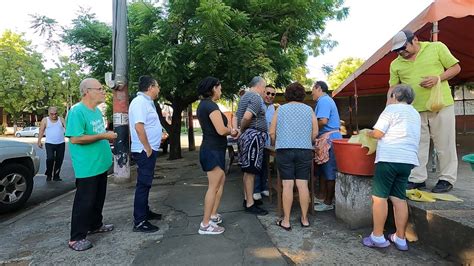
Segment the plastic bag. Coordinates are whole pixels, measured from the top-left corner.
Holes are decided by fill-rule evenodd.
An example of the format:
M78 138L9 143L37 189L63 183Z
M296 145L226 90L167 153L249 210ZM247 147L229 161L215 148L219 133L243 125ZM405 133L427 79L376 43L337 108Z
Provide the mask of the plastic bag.
M443 101L443 96L441 86L441 82L440 77L438 77L438 81L435 86L432 87L430 96L427 102L426 103L426 107L429 111L436 112L440 111L442 109L446 106Z
M367 132L371 130L368 129L361 129L358 135L354 135L349 139L348 143L360 143L362 147L367 147L368 151L367 155L370 155L376 152L377 144L377 139L372 138L367 135Z

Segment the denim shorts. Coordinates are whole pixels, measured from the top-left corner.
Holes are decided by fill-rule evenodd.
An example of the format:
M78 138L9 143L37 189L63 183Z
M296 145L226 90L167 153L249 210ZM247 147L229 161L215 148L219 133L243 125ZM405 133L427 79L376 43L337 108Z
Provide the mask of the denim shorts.
M221 168L224 172L225 170L225 158L226 150L225 148L221 149L213 149L202 147L200 149L199 158L201 166L203 170L203 171L208 172L212 170L217 166Z
M313 151L310 149L276 149L276 162L279 173L282 180L292 180L296 179L305 180L309 180L311 169L311 164L313 160Z
M329 159L326 163L319 165L315 164L316 172L316 176L323 176L325 180L327 180L332 181L336 179L336 176L337 168L335 155L333 147L331 142L331 147L329 150Z

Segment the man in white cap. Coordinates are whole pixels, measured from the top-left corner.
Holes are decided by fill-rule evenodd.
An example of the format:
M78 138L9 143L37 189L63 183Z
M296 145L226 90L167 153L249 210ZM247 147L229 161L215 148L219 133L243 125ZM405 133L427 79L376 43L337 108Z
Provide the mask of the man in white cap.
M415 95L413 106L421 115L421 133L418 156L420 165L412 170L407 187L407 189L424 188L427 177L427 164L429 155L430 135L432 139L439 158L440 171L437 184L431 191L438 193L447 192L452 189L457 177L457 158L455 136L455 123L454 102L449 85L448 80L456 76L461 70L458 60L452 55L447 46L440 42L421 42L410 30L403 30L395 35L392 41L392 50L398 54L397 58L393 60L390 66L390 88L387 96L390 97L393 88L398 84L408 84L414 89ZM430 97L431 89L436 86L440 81L444 107L437 112L429 110L426 104Z

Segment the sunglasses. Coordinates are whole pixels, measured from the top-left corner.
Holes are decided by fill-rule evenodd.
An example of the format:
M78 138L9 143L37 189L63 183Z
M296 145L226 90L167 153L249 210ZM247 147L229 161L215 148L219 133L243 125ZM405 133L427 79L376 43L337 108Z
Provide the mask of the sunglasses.
M393 51L397 53L401 53L405 51L406 51L406 45L403 46L395 50Z
M50 115L57 115L57 113L50 113Z
M276 94L277 93L266 92L266 95L270 96L270 94L273 98Z

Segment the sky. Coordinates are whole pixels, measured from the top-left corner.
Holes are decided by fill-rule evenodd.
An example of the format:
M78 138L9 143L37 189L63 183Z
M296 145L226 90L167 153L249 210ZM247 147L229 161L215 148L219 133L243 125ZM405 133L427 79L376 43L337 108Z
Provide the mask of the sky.
M306 63L309 70L309 77L320 80L327 80L320 68L324 65L331 65L336 66L338 62L347 57L358 57L366 60L430 4L433 0L346 0L344 5L350 8L349 16L344 21L328 21L325 34L331 34L331 39L340 43L335 48L323 55L316 57L310 57ZM1 0L0 7L2 14L0 21L0 33L6 29L10 29L16 32L24 32L26 38L32 41L33 45L37 45L37 50L41 52L46 51L43 46L44 40L30 29L32 19L28 14L40 14L56 19L60 25L70 25L72 19L78 16L79 7L88 8L98 16L98 20L111 24L112 20L112 0ZM47 58L48 52L44 52ZM49 62L46 66L53 63ZM68 50L63 52L67 54Z

